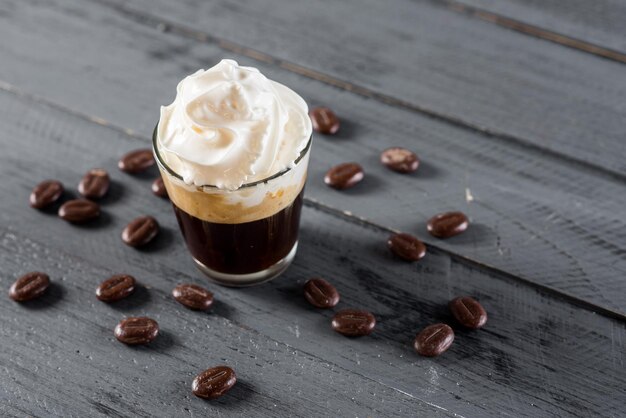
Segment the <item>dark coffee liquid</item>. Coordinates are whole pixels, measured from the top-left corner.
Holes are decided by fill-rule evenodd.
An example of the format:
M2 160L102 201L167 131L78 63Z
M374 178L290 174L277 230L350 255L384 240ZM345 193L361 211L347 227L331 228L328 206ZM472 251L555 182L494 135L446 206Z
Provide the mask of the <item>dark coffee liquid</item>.
M190 251L194 258L209 268L222 273L233 274L244 274L253 273L267 269L282 259L290 252L297 240L304 190L302 190L290 206L271 216L251 222L235 224L224 224L205 221L190 215L174 205L174 209L183 235Z

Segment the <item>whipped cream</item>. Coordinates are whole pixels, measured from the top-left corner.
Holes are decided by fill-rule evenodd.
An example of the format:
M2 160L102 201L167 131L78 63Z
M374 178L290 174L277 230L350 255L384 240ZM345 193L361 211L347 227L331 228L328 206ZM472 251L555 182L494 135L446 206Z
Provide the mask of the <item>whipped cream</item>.
M312 130L306 103L298 94L281 84L268 79L255 68L240 66L233 60L226 59L207 70L200 70L184 79L178 84L176 98L172 104L162 107L158 130L157 143L161 156L169 167L183 178L186 184L195 186L214 185L221 189L236 190L244 184L264 179L295 165L295 161L308 143Z

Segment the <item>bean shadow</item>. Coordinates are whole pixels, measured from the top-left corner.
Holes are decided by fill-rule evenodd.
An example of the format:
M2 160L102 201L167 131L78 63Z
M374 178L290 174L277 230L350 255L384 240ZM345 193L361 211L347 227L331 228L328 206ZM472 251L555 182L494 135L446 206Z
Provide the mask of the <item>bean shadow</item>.
M480 222L471 222L467 230L460 234L446 239L438 239L433 237L433 244L438 245L445 241L446 243L459 245L472 244L479 241L485 243L496 242L498 237L492 228ZM427 230L426 223L424 223L421 228L422 232L425 236L432 237Z
M102 205L107 205L112 204L119 201L124 197L125 191L122 183L116 180L112 179L111 178L109 190L105 196L98 200L93 200Z
M150 242L144 246L136 247L135 249L141 252L149 253L154 252L158 252L163 250L170 246L174 238L174 234L171 228L160 226L159 232L155 238Z
M68 222L71 226L76 228L85 230L96 229L101 229L106 227L112 223L112 218L110 214L105 211L100 210L100 215L96 219L82 223L76 223Z
M128 173L123 173L125 174L130 178L135 178L144 181L148 181L148 179L151 183L159 174L158 168L157 168L156 164L141 172L132 174Z
M214 314L227 319L231 321L234 317L234 313L237 311L229 305L225 303L219 299L215 299L211 309L208 312L208 314Z
M159 334L153 341L148 344L144 345L128 345L128 348L133 349L139 351L147 351L147 350L159 352L165 352L169 350L178 344L178 340L175 335L167 331L160 329Z
M144 285L138 284L135 289L133 293L129 296L121 300L114 302L107 303L112 309L118 311L122 312L126 312L138 309L144 307L150 302L151 298L150 292Z
M241 409L240 402L243 401L254 403L255 399L259 394L252 384L244 379L237 377L237 382L227 394L218 399L211 402L212 406L214 404L220 405L221 408L234 408Z
M433 179L437 178L442 177L444 172L441 169L429 162L420 161L420 164L417 170L413 173L409 174L409 176L421 179Z
M384 188L385 184L383 181L374 175L366 173L361 182L352 187L348 189L337 191L339 192L351 196L370 195L374 194Z
M340 128L335 135L329 135L317 134L331 141L335 139L351 139L357 137L359 128L358 129L359 125L355 123L350 120L341 117L340 124Z
M28 301L20 302L20 305L29 310L41 310L49 308L58 303L62 300L65 293L65 289L59 284L55 282L51 282L48 288L44 294L38 298Z

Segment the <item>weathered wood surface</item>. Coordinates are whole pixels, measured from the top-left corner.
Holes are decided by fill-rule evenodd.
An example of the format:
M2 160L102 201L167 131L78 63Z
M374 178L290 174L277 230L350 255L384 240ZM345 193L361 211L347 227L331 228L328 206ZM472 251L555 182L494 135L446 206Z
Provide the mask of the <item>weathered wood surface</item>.
M432 244L621 313L626 312L626 293L624 289L626 239L624 183L591 168L568 162L526 147L504 142L406 110L386 106L275 67L250 60L223 50L216 45L198 42L136 24L113 10L90 3L36 3L27 0L3 3L13 12L0 23L0 35L11 42L0 43L0 79L80 112L106 119L145 135L149 134L158 116L157 105L171 102L177 80L198 68L209 66L224 56L233 56L248 64L257 65L272 78L278 79L302 93L311 104L330 104L344 120L343 132L336 138L316 137L307 197L396 229L417 233ZM424 223L429 216L447 209L462 209L472 216L474 226L467 235L447 241L432 240L425 232ZM340 193L329 189L321 183L323 173L331 164L355 159L365 165L367 180L352 192ZM377 162L378 152L389 145L407 146L418 152L424 163L415 177L391 174ZM26 114L11 114L27 124Z
M151 175L132 177L116 170L117 156L148 142L15 95L0 92L1 173L0 194L10 197L0 200L0 263L3 267L0 286L5 289L18 274L35 269L48 271L56 284L40 302L22 306L7 300L0 305L4 325L0 329L0 413L19 415L54 416L166 416L206 414L213 416L482 416L619 416L626 399L625 347L626 325L520 283L517 279L469 264L432 247L424 260L412 265L394 259L385 248L387 232L307 205L303 217L301 243L295 264L282 278L267 285L246 289L230 289L209 285L219 301L211 314L186 311L168 295L180 281L204 282L184 248L168 202L151 195ZM112 194L103 201L103 218L92 225L77 227L26 206L31 186L45 176L60 179L71 189L86 169L98 166L109 170L113 180ZM331 312L312 309L301 296L302 281L317 274L333 281L342 294L341 307L365 307L378 317L377 331L368 338L347 339L329 330ZM242 383L221 401L209 403L193 398L188 389L195 372L216 363L228 363L236 369ZM150 347L133 349L114 341L111 330L122 316L150 314L160 323L164 334ZM458 338L448 353L436 359L419 358L410 346L416 331L431 322L444 320L454 325ZM480 331L467 332L453 324L445 306L448 300L463 293L476 296L491 314L487 327ZM144 213L156 216L164 230L153 246L139 252L122 244L119 234L128 220ZM119 304L107 305L95 300L94 288L102 279L119 272L132 273L146 288Z
M185 0L178 2L163 0L97 0L115 5L137 23L154 26L171 23L170 30L214 41L224 39L252 49L250 56L258 56L258 51L288 62L281 66L311 77L316 77L391 103L434 114L448 121L496 133L494 141L512 140L556 152L626 175L623 125L626 99L626 72L623 65L504 29L495 25L453 12L437 2L426 1L396 0L391 3L374 0L354 0L338 2L324 2L271 0L248 2ZM238 45L221 42L230 50L239 50Z
M440 1L449 6L453 7L457 4L471 6L525 23L533 25L576 39L584 41L622 53L626 55L626 4L619 0L597 0L592 2L584 0L569 0L565 2L556 0L435 0Z

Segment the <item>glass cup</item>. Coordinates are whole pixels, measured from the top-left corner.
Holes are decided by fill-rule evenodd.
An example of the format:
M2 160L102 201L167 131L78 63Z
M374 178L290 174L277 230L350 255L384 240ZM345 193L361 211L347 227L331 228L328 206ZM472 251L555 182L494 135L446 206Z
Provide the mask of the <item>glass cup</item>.
M220 189L213 185L196 186L185 184L181 176L169 167L159 151L158 124L153 135L153 151L182 233L194 261L201 271L212 280L225 286L247 286L264 282L276 277L288 267L295 256L297 248L299 224L311 145L311 137L295 162L295 167L286 169L267 178L243 185L234 191Z

